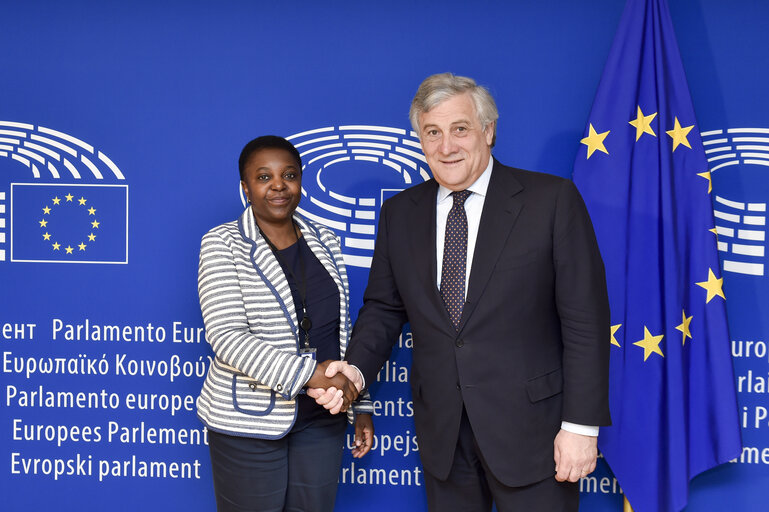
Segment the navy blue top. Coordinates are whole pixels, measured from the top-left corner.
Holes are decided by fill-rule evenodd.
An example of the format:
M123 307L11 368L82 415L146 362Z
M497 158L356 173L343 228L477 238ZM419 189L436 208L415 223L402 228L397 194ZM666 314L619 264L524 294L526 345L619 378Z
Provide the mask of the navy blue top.
M340 315L340 300L338 288L328 272L313 253L302 236L295 244L278 251L280 255L279 261L289 284L297 315L296 321L297 327L302 318L302 304L298 280L303 280L302 261L304 262L306 283L306 303L307 315L311 320L312 324L309 331L309 345L316 349L316 361L321 362L329 359L336 360L340 359L339 333ZM297 419L292 431L301 430L310 423L339 421L340 415L333 415L305 394L298 394L297 398L298 410ZM305 331L298 327L301 347L305 347Z

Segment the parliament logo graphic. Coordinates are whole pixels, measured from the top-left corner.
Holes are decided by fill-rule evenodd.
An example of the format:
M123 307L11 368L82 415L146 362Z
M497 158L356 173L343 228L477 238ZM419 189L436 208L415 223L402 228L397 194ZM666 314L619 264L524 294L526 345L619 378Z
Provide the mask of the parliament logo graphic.
M334 230L341 238L346 265L366 268L370 267L374 246L378 213L384 201L401 190L431 178L418 138L413 131L392 127L365 125L347 125L334 127L325 127L297 133L287 137L299 151L303 161L302 200L297 211L306 217ZM241 193L241 200L245 206L245 199Z
M13 177L10 183L0 185L0 233L0 261L45 263L124 264L128 263L128 186L120 169L108 156L83 140L52 129L25 123L0 121L0 163L11 162L9 170ZM27 170L19 174L19 166Z
M769 148L769 128L729 128L701 133L710 169L710 178L722 185L714 190L714 213L718 238L718 247L721 257L724 271L752 276L765 276L767 264L766 237L766 221L767 211L766 192L769 188ZM735 166L739 169L739 179L717 180Z

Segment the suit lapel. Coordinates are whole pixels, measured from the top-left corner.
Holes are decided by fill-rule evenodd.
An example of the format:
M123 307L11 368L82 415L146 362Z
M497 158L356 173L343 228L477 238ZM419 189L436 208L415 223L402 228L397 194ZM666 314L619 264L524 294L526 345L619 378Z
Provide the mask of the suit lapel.
M413 228L409 230L411 251L416 278L421 281L428 300L445 319L449 326L452 324L437 288L436 237L436 206L438 186L436 180L430 180L419 194L414 194L411 198L414 203L412 213L409 218Z
M476 241L468 288L467 297L460 323L460 332L472 314L491 276L494 267L508 238L514 224L524 204L523 198L520 193L524 188L507 168L495 160L485 200Z

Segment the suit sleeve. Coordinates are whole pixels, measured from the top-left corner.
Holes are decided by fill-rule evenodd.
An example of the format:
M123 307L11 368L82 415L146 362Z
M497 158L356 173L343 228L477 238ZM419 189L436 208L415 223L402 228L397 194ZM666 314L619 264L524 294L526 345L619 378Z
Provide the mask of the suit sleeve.
M393 346L396 341L407 318L403 302L399 293L391 264L390 251L397 250L389 233L390 225L388 202L381 209L377 237L367 286L363 298L364 304L353 329L352 336L345 358L361 370L368 385L374 382L378 372L389 357Z
M350 324L349 305L350 301L349 294L349 284L347 271L341 249L341 242L338 236L328 229L328 242L331 249L331 254L338 269L339 275L343 285L344 293L342 300L346 301L348 313L345 321L344 330L349 332L351 328ZM368 390L363 390L357 399L347 413L348 423L354 423L355 414L373 414L373 404ZM346 347L339 348L346 351ZM345 352L341 353L344 357Z
M565 179L560 187L557 199L553 236L556 305L560 319L563 344L563 404L562 421L584 425L607 425L611 423L608 404L610 331L610 311L603 263L588 212L578 191L571 181Z

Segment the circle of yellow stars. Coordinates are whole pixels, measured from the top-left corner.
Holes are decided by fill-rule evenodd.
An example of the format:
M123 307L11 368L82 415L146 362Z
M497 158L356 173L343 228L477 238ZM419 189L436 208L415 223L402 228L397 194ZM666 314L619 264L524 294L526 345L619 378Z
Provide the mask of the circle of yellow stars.
M589 122L588 136L581 139L581 143L587 147L586 159L590 159L597 150L608 155L609 151L606 147L605 142L612 130L600 132ZM644 325L644 334L642 339L631 344L644 349L644 362L654 353L664 358L664 354L660 346L665 334L654 334ZM645 133L656 138L652 124L658 113L645 114L638 105L635 119L629 120L628 124L635 128L635 139L637 143ZM678 118L674 116L673 129L664 131L672 140L672 153L681 146L692 149L688 137L695 125L682 126ZM706 304L717 296L725 299L723 288L723 278L717 278L713 270L709 268L707 280L694 283L706 291ZM681 333L682 345L686 345L687 339L693 339L690 327L693 316L687 316L685 309L682 309L682 322L674 328ZM623 324L611 325L610 338L610 344L622 348L617 338L617 334ZM708 194L712 193L712 182L710 170L696 175L708 181ZM715 227L709 231L717 234Z
M43 215L43 219L38 221L41 228L47 228L48 221L46 216L50 216L54 208L58 206L63 206L69 203L75 204L75 196L68 192L63 198L65 203L62 203L62 198L56 196L51 199L52 207L47 205L42 208ZM96 209L88 206L87 211L89 216L94 216L94 220L90 222L91 230L87 238L89 243L96 241L96 236L93 231L99 229L100 222L95 217L96 213ZM84 240L72 247L71 243L64 247L65 254L74 254L76 246L78 252L85 251L88 246ZM54 239L51 245L53 251L61 251L63 245ZM81 206L86 207L87 201L85 197L81 196L77 201L77 206ZM42 235L44 240L50 242L53 235L46 230Z

